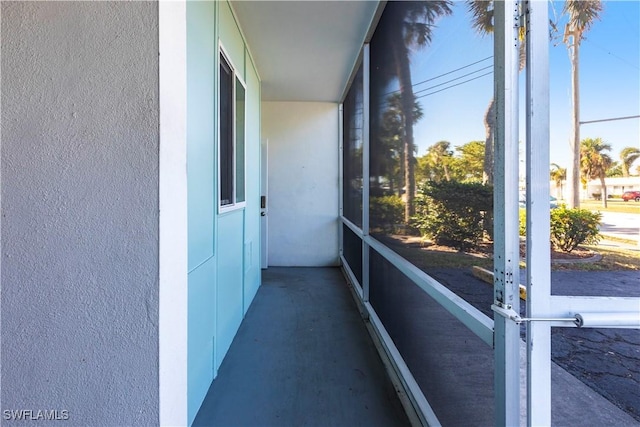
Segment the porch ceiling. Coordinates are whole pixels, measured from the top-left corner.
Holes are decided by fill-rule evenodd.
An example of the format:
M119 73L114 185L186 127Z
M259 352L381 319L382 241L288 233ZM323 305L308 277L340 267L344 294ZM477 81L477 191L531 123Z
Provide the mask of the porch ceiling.
M236 0L231 2L248 43L262 81L262 100L267 101L322 101L335 102L339 100L379 2L375 1L254 1Z

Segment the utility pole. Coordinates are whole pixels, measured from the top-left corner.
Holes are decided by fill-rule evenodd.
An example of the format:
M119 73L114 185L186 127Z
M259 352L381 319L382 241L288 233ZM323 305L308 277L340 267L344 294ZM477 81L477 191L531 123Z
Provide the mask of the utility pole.
M569 47L569 53L572 70L572 132L570 142L569 142L572 154L572 161L567 171L568 189L568 197L567 204L569 208L579 208L580 204L580 194L579 190L580 186L580 126L579 65L579 54L580 34L576 29L572 29L568 23L565 27L563 42Z

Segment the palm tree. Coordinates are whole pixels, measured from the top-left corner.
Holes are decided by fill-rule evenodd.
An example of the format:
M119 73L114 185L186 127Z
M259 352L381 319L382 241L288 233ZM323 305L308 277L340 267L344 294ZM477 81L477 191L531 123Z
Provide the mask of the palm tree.
M563 181L566 180L566 168L562 168L558 165L552 162L551 166L552 168L550 172L550 179L555 183L557 191L557 195L558 199L564 199L563 194Z
M485 133L485 144L483 174L483 183L493 185L494 147L495 119L495 99L493 96L484 115ZM482 36L494 33L494 2L485 0L467 0L467 8L471 15L472 27ZM526 62L526 54L525 45L521 39L519 54L519 72L524 69ZM525 35L522 32L521 36Z
M607 208L607 197L605 179L607 171L613 163L612 159L605 151L611 151L611 145L606 143L600 138L587 138L581 141L580 149L581 169L584 178L587 181L595 179L599 179L601 183L601 198L603 203L603 207Z
M380 160L380 168L388 180L391 192L397 191L399 196L401 196L405 169L403 163L398 164L398 160L404 157L404 151L403 136L405 133L405 126L406 122L402 106L401 94L397 93L393 93L387 99L386 108L382 116L380 127L380 149L383 153ZM423 112L421 107L418 102L414 102L413 117L415 123L423 117Z
M580 157L581 145L580 141L579 86L579 48L585 34L591 27L595 20L599 18L602 11L602 0L566 0L563 9L563 14L568 14L568 22L565 27L565 31L563 41L567 46L571 63L572 81L572 137L570 142L572 159L568 181L569 187L568 204L569 208L579 207L579 187L581 162Z
M614 161L610 167L607 171L606 176L607 178L612 177L623 177L623 175L622 166L620 162Z
M630 173L630 169L632 165L640 156L640 149L633 147L626 147L621 151L620 156L622 171L624 177L629 177Z
M399 83L404 119L404 169L406 193L407 197L405 208L405 220L407 224L415 212L414 200L416 187L415 182L414 137L413 133L415 97L413 92L413 88L410 65L410 59L412 52L428 45L431 41L434 23L440 16L452 14L452 0L433 0L425 1L388 2L384 12L391 31L390 37L395 73Z
M446 180L447 181L451 181L451 174L449 168L451 162L453 158L453 151L450 149L451 145L449 141L439 141L428 148L427 153L428 162L431 173L431 179L438 182Z

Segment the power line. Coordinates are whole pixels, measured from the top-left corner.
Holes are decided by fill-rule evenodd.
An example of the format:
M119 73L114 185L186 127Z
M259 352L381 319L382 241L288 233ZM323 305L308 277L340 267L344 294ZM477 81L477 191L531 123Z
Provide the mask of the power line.
M595 43L591 40L589 40L589 44L601 50L611 56L619 60L636 69L640 70L640 67L625 59L618 55L613 53L607 49Z
M463 84L473 81L485 76L489 75L493 73L493 71L488 71L490 72L475 77L458 83L453 85L448 86L439 90L432 92L419 96L414 97L414 101L415 100L444 91ZM414 93L418 93L438 87L444 84L452 82L458 80L464 76L461 77L450 80L450 81L427 88ZM471 73L466 74L465 76L474 74L478 72L492 67L490 66L475 71ZM383 101L379 103L380 107L384 106L390 102L387 98Z
M479 72L493 67L493 65L490 65L463 75L436 85L414 92L414 95L419 93L424 92L429 90L455 81Z
M479 63L487 60L488 59L493 58L493 54L489 56L474 62L453 70L444 73L430 78L416 83L412 84L412 87L428 82L464 69ZM384 94L382 95L387 95L395 93L400 91L400 89L398 89Z
M640 115L636 115L634 116L629 116L612 118L595 120L587 121L580 121L579 123L580 125L585 124L601 122L613 121L631 119L636 118L640 118Z
M430 93L425 94L415 98L416 99L418 99L438 93L452 88L478 79L485 76L493 74L493 70L489 72L481 75L453 85L447 87Z

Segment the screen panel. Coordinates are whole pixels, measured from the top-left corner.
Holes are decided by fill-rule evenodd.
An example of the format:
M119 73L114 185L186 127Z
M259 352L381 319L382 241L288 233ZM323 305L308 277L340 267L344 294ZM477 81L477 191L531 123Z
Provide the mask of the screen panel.
M370 279L370 302L442 425L494 425L494 378L493 349L474 334L377 252L371 248Z
M363 267L362 258L362 241L350 228L343 224L343 250L344 256L349 266L356 278L360 287L362 287L362 271Z
M363 67L360 65L343 104L343 215L358 227L362 227L363 179L363 128L364 124L363 115L364 108L363 99Z
M439 280L442 268L453 268L467 272L475 265L492 270L493 194L491 183L493 137L496 124L492 121L493 101L493 29L479 26L482 18L492 22L492 2L471 2L481 6L475 15L469 2L416 2L388 2L370 43L370 181L369 202L371 235L421 269Z

